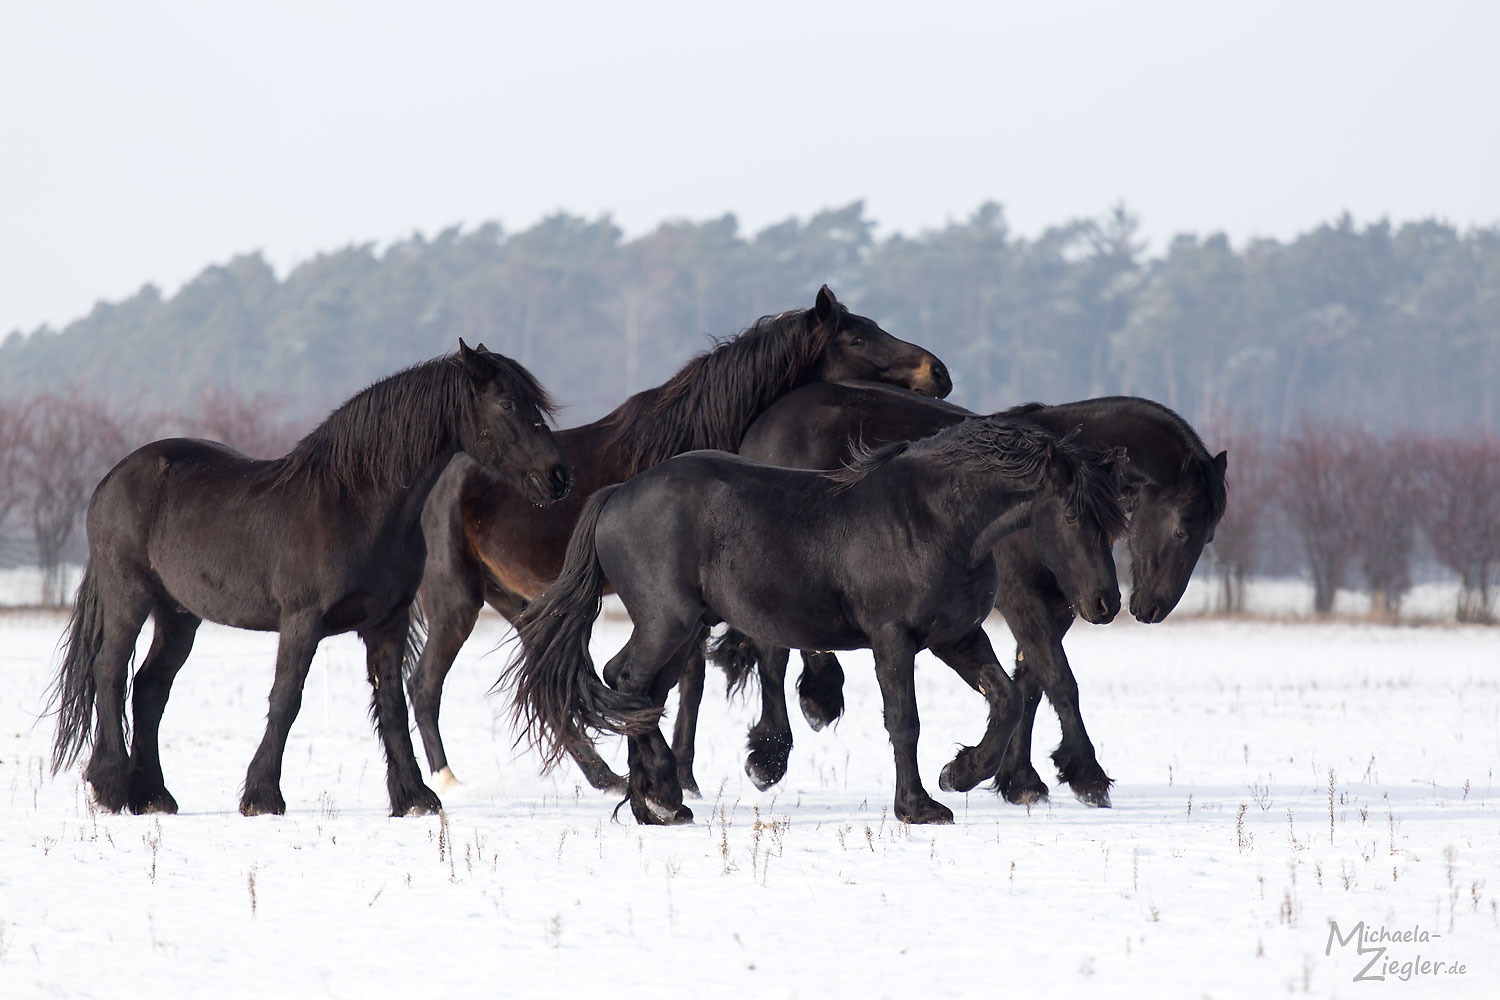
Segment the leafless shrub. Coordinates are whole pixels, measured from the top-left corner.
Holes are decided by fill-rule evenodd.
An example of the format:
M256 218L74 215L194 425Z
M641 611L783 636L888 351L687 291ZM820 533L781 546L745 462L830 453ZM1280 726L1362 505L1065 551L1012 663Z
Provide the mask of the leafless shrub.
M132 432L102 404L77 392L64 396L44 394L30 403L22 473L26 494L25 503L42 577L42 600L44 604L64 604L62 564L64 549L82 519L93 490L106 471L125 454Z
M1500 565L1500 438L1448 439L1419 438L1411 441L1416 517L1438 560L1459 574L1461 585L1456 617L1461 621L1494 622L1491 600L1492 591Z
M182 422L188 434L219 442L255 458L276 458L288 453L301 436L297 425L285 415L289 403L285 396L265 393L243 395L230 390L210 388L200 394L193 408L185 414Z
M1371 596L1373 618L1395 618L1401 601L1411 587L1411 566L1415 535L1415 479L1410 458L1412 447L1409 438L1382 441L1365 432L1354 432L1351 442L1352 448L1347 458L1351 480L1348 519L1366 588Z
M1276 496L1301 541L1314 584L1314 611L1325 615L1332 611L1335 594L1358 550L1358 539L1349 513L1355 506L1358 483L1354 472L1358 436L1347 429L1326 427L1304 430L1282 442L1276 461Z
M1221 604L1224 612L1237 613L1244 610L1244 590L1246 577L1259 569L1264 548L1263 531L1268 510L1274 499L1272 487L1272 456L1259 432L1243 428L1213 434L1213 439L1226 447L1230 457L1229 484L1233 498L1215 531L1212 554L1220 572Z

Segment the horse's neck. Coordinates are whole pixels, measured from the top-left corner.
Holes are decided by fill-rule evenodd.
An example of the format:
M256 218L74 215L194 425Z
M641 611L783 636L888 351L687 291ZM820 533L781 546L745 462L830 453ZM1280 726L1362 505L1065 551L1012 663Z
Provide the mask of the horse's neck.
M898 509L918 502L933 512L933 528L938 536L934 541L952 551L967 551L971 565L976 565L989 558L994 546L1007 535L1029 525L1032 514L1034 494L1018 494L1008 481L992 473L976 473L937 468L910 454L897 457L875 473L886 479L892 506Z
M1079 404L1064 404L1023 416L1059 434L1065 434L1081 423L1082 429L1077 442L1087 447L1103 449L1120 446L1126 448L1127 462L1123 470L1123 488L1128 497L1147 486L1170 486L1179 482L1185 462L1197 452L1194 444L1168 416L1141 404L1127 407L1123 401L1105 409L1085 401Z
M575 430L600 429L599 454L601 462L618 462L632 474L682 452L703 448L736 452L752 424L775 401L812 380L816 364L808 363L789 370L778 362L734 367L721 357L719 371L703 367L691 373L691 387L685 389L675 384L682 373L663 385L638 393L600 420Z

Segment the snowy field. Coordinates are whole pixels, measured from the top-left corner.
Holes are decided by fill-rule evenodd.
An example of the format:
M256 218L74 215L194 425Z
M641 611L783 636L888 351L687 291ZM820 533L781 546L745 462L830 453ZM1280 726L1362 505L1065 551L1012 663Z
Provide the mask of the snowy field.
M448 681L443 730L462 786L445 794L446 817L389 819L359 645L346 637L322 645L285 758L286 817L241 818L235 810L239 784L262 729L275 637L204 626L162 727L165 774L184 813L166 818L94 814L75 768L53 780L46 771L52 720L39 721L62 616L13 610L0 619L0 996L726 996L1276 996L1457 996L1490 993L1500 976L1500 793L1500 629L1192 622L1075 627L1068 640L1099 759L1117 780L1112 811L1087 810L1063 790L1029 812L985 792L940 793L935 776L957 743L979 737L984 703L925 653L918 666L923 779L958 816L953 827L905 827L888 817L894 775L868 659L849 655L849 713L836 731L813 733L794 716L795 751L783 786L760 794L740 770L749 705L725 703L720 679L710 676L696 772L705 792L694 825L663 830L610 821L614 804L566 770L541 778L533 755L514 752L502 701L484 695L503 663L504 623L487 613ZM626 624L607 618L595 635L600 660L624 641ZM1372 942L1358 955L1354 927L1412 934L1419 940ZM1036 743L1039 771L1058 733L1044 705ZM623 769L623 748L611 741L602 748ZM1420 974L1422 961L1464 971ZM991 625L998 649L1009 645L1003 624ZM1331 919L1349 943L1329 942Z

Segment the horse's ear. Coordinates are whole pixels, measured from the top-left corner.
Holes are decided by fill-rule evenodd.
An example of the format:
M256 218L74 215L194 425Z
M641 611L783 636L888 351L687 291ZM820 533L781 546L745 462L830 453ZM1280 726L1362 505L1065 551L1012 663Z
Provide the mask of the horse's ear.
M819 323L827 323L832 317L839 304L833 292L825 284L820 287L816 297L814 311L815 317Z
M1227 450L1222 450L1212 458L1212 463L1221 477L1226 473L1227 467Z
M1073 472L1071 463L1063 451L1060 443L1055 439L1049 439L1045 448L1046 474L1048 484L1054 494L1065 496L1073 484Z
M485 381L494 377L495 373L492 366L488 363L485 357L486 352L482 344L477 352L469 347L461 337L459 343L460 358L467 373L476 381Z

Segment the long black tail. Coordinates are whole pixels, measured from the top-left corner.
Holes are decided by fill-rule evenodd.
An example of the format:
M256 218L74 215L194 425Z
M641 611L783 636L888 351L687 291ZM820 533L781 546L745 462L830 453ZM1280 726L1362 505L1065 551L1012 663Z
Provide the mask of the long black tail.
M740 693L749 693L751 682L758 679L758 654L753 640L747 635L730 627L724 634L709 641L706 650L707 659L723 670L726 676L727 696L733 696Z
M617 486L599 490L586 502L569 544L560 576L539 599L527 606L515 621L521 647L501 678L500 685L514 685L514 719L524 727L525 737L542 751L545 769L553 768L567 752L591 745L589 730L635 735L657 726L662 710L643 697L621 693L606 686L595 671L588 645L606 583L595 549L596 530L603 507Z
M58 720L52 755L52 770L54 774L75 762L88 743L96 692L93 665L103 643L104 631L102 610L98 596L97 578L91 560L86 568L76 596L59 674L52 691L51 701L56 707Z

